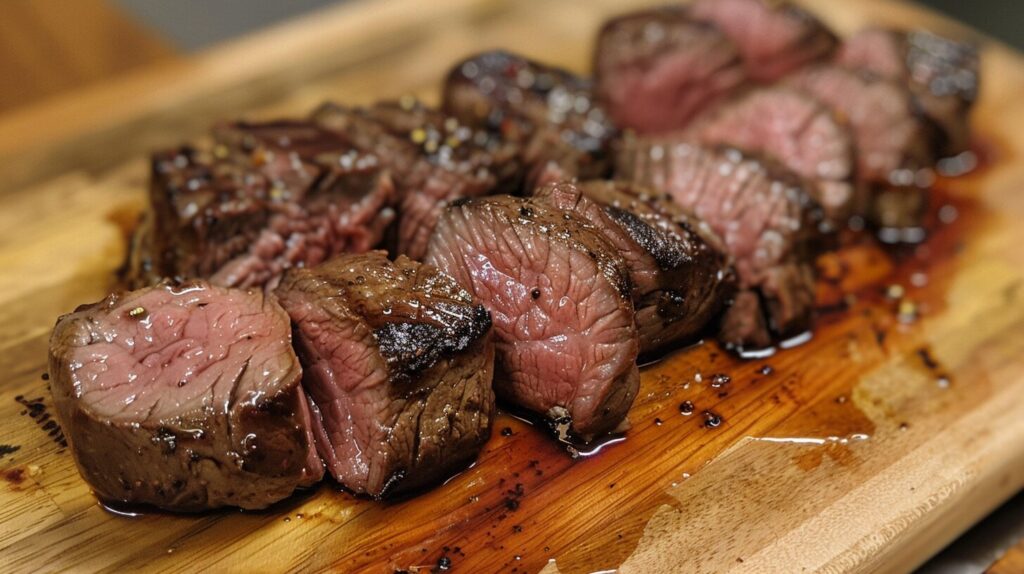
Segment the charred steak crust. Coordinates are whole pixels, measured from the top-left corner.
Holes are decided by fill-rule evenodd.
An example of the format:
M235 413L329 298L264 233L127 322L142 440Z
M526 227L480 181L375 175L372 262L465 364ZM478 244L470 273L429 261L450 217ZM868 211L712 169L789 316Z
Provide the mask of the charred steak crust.
M347 489L377 497L406 492L437 483L471 462L489 436L494 412L493 377L493 345L490 337L491 315L453 280L432 266L421 264L402 256L392 262L380 251L359 255L342 256L316 267L289 271L276 291L293 320L297 351L306 368L305 383L314 406L317 446L331 474Z
M769 346L775 339L795 335L809 329L813 320L814 290L813 258L823 240L821 210L798 178L770 162L727 147L704 147L685 138L629 138L617 163L619 177L654 188L667 194L710 226L721 239L727 253L733 258L739 282L737 301L726 313L720 338L728 345L750 350ZM751 312L765 317L747 317Z
M287 268L298 265L313 265L341 251L365 251L377 245L394 216L394 189L388 174L382 171L375 156L357 150L352 142L306 121L280 121L258 124L240 123L222 125L215 130L216 143L208 149L182 148L153 155L150 194L153 217L149 276L210 278L213 283L226 286L272 286ZM137 273L136 284L144 282L146 274Z
M733 288L734 276L717 238L709 228L684 212L677 204L657 199L648 189L630 183L593 180L577 184L565 183L549 185L536 192L535 197L586 220L618 250L629 270L642 354L654 353L691 340L715 317Z
M109 503L148 504L174 511L198 511L225 506L261 509L320 479L324 468L315 452L299 363L290 345L290 329L286 314L273 299L259 291L228 290L197 281L179 285L163 284L133 292L114 294L98 303L83 306L59 319L50 340L49 369L56 411L82 475L101 499Z
M464 124L499 134L503 141L513 142L520 147L521 161L527 172L526 185L535 185L575 177L602 177L609 170L609 147L617 132L603 108L595 102L590 82L565 70L536 62L515 54L498 50L475 55L455 65L445 79L443 95L443 110Z
M717 102L746 81L747 76L737 48L713 25L692 19L684 7L669 6L629 13L607 21L598 34L593 66L597 95L619 127L645 133L665 132L684 127L699 111Z
M714 23L737 45L746 65L749 76L756 81L771 82L809 63L829 58L836 49L838 42L837 36L813 15L789 2L774 0L699 0L691 6L691 13L694 18Z
M608 241L582 219L533 199L497 196L462 201L447 208L429 245L427 259L468 286L489 309L493 317L499 375L495 378L497 394L507 401L552 419L571 420L570 430L584 440L612 430L623 421L638 389L639 377L635 362L638 350L628 269Z

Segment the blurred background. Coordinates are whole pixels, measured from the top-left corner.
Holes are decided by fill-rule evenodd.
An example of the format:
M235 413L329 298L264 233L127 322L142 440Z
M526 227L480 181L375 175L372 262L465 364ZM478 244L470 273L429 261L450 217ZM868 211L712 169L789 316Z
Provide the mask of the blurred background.
M23 0L0 0L0 76L3 88L0 92L0 114L94 83L159 63L172 62L217 44L315 10L339 0ZM1024 535L1024 495L1019 495L923 567L920 572L960 574L987 570L1004 573L1024 571L1024 545L1019 546L998 566L990 566ZM1024 51L1024 0L921 0L925 4Z

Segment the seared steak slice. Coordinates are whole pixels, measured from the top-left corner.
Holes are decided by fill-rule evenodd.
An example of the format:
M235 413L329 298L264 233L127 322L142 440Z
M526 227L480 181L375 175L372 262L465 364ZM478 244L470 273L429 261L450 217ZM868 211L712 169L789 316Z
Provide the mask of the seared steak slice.
M707 148L680 140L648 138L628 141L619 159L617 175L665 192L712 228L722 240L736 267L741 292L736 300L744 304L731 306L723 323L722 339L726 344L747 349L768 347L775 338L797 335L811 327L814 301L814 273L812 264L822 218L820 210L800 181L786 171L765 160L760 161L729 148ZM757 313L765 314L766 321L756 317ZM742 291L757 293L745 296Z
M811 183L810 191L834 223L845 222L861 193L856 187L856 152L850 132L828 109L807 95L791 88L777 86L756 89L707 113L695 122L687 132L705 144L733 146L750 153L771 157Z
M608 21L598 35L594 66L597 94L618 126L642 133L665 132L684 127L700 110L715 103L746 80L746 73L737 48L713 25L693 20L682 7L665 7L630 13Z
M363 252L377 245L395 214L391 206L395 193L389 177L382 171L375 156L358 151L350 142L308 122L281 121L262 124L233 124L217 129L217 144L206 150L186 148L156 154L153 158L150 195L153 212L152 250L155 275L170 277L204 277L221 286L273 286L287 268L315 264L339 252Z
M300 383L301 367L291 347L291 330L287 315L273 299L258 290L228 290L199 281L180 285L162 284L136 291L111 295L99 303L83 306L59 319L50 341L49 366L55 408L82 475L101 499L114 503L144 503L175 511L195 511L226 506L261 509L320 479L323 469L315 450L308 403Z
M595 180L579 184L564 183L545 186L535 193L535 198L586 220L616 249L626 263L630 276L641 354L663 351L683 343L692 341L714 317L732 291L734 278L722 245L708 226L685 213L677 203L657 198L645 188L630 183Z
M856 145L858 164L857 175L870 195L858 211L865 213L872 222L883 227L918 227L927 201L928 189L914 184L929 172L936 159L935 141L936 137L932 124L918 114L911 93L900 84L839 66L826 64L802 69L788 78L787 83L812 95L849 123ZM891 198L894 193L918 196L901 202L883 199L876 202L877 197Z
M583 440L615 429L624 419L638 389L639 377L636 365L638 342L627 269L612 245L582 219L538 201L507 196L494 196L451 204L440 221L428 249L427 260L450 274L469 288L490 309L494 322L498 372L495 380L498 397L557 421L571 420L570 430Z
M845 66L869 71L882 77L903 83L909 87L921 109L940 129L944 137L940 150L943 156L951 157L968 150L970 145L969 111L977 97L979 81L979 61L977 49L973 46L923 31L908 32L896 30L869 28L856 34L845 42L837 55L837 62Z
M431 267L400 256L394 263L381 252L341 256L316 267L289 271L276 291L294 324L296 347L305 368L305 385L314 406L314 425L318 448L331 474L347 489L377 497L414 490L439 482L471 462L489 437L494 411L492 383L494 350L489 334L491 320L486 308L473 303L471 296L450 277Z
M422 259L426 244L440 215L447 202L466 197L473 197L516 187L520 171L517 164L517 148L482 130L471 128L413 99L404 98L399 102L381 102L366 108L350 109L334 104L324 104L313 115L319 124L331 130L342 133L379 158L395 179L400 190L399 213L392 245L395 251L416 259Z
M808 63L829 58L836 48L837 38L826 26L811 14L785 1L767 0L697 0L691 7L693 18L713 22L737 45L746 65L748 75L756 81L771 82Z
M556 180L577 177L583 178L603 176L609 168L608 147L616 132L602 107L595 103L591 83L565 70L547 66L504 51L492 51L473 56L459 63L449 72L444 85L443 110L465 124L500 134L503 140L521 146L522 162L527 172L527 185L539 185Z

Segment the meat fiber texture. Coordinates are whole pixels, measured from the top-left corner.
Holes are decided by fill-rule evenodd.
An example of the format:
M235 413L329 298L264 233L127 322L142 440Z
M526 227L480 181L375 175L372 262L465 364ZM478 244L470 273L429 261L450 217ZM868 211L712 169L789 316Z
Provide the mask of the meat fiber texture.
M606 22L599 33L594 60L596 93L618 127L644 133L661 133L683 128L702 110L713 105L731 93L747 80L747 74L736 46L714 25L692 19L684 7L664 7L629 13Z
M832 64L803 68L786 79L786 83L809 94L827 106L849 125L855 142L858 163L857 176L866 194L855 211L866 216L871 223L881 227L919 227L927 204L928 188L934 178L932 168L936 160L937 133L933 124L918 112L909 90L899 83ZM909 195L906 200L897 202L886 198L894 194Z
M857 185L856 150L850 130L826 107L806 94L787 86L771 86L752 90L703 114L686 131L687 135L706 144L733 146L751 154L764 156L776 161L807 181L809 189L835 227L844 223L858 205L864 203L863 192Z
M401 257L391 263L382 251L359 255L343 255L317 267L290 271L276 291L294 323L296 346L305 369L305 385L312 400L317 447L334 479L353 492L379 497L416 490L442 481L472 462L488 438L495 408L492 385L494 350L490 335L491 317L484 307L474 302L469 293L436 268Z
M938 147L941 156L950 158L970 150L970 136L969 113L977 98L979 87L979 59L977 47L924 31L907 31L868 27L846 40L836 56L836 62L844 66L865 71L896 82L909 88L919 109L934 123L941 135Z
M825 25L812 15L788 2L773 0L698 0L691 6L691 15L696 19L713 23L737 46L746 66L748 76L755 81L770 83L809 63L828 59L834 52L838 42L836 37Z
M584 440L616 429L623 422L639 387L639 373L635 363L639 347L627 267L612 245L584 220L538 201L505 195L456 202L447 208L428 247L427 261L446 271L464 285L489 309L493 317L498 373L495 379L496 394L513 404L569 426L571 433Z
M520 161L526 173L525 186L532 187L565 179L602 177L608 172L610 146L617 132L603 107L596 101L590 82L565 70L550 66L505 51L490 51L467 58L453 67L445 80L442 109L465 124L497 134L503 141L511 142L520 147Z
M183 148L154 155L150 193L152 208L151 237L135 242L138 247L148 247L152 252L132 256L134 285L155 277L209 278L214 284L233 287L274 286L284 271L294 266L313 265L341 252L364 252L378 245L394 216L395 187L375 156L359 151L349 141L305 121L282 121L259 124L237 123L222 126L215 131L217 143L208 149Z
M108 503L147 504L174 511L196 511L227 506L258 510L318 481L324 470L315 450L309 408L300 380L302 371L291 345L291 330L287 315L273 299L259 290L224 289L198 281L178 285L162 284L132 292L115 294L60 318L50 339L49 368L55 407L80 472L99 498Z
M677 204L643 187L623 182L593 180L579 184L562 183L545 186L535 193L535 198L585 220L604 236L622 257L629 271L642 355L650 355L693 342L716 316L734 288L734 276L723 246L707 224L688 214Z
M815 293L813 259L821 240L821 211L799 179L777 165L748 156L733 148L705 147L687 140L666 137L636 139L628 141L617 163L619 177L668 193L673 199L709 225L721 239L736 268L740 291L724 319L720 336L726 344L746 350L766 348L776 340L801 333L812 326Z
M324 104L313 115L317 123L330 130L343 134L379 158L399 187L398 216L388 242L393 251L418 260L423 257L427 242L447 202L518 188L521 172L517 147L482 129L469 126L412 98L403 98L396 102L380 102L366 108L348 108L335 104Z

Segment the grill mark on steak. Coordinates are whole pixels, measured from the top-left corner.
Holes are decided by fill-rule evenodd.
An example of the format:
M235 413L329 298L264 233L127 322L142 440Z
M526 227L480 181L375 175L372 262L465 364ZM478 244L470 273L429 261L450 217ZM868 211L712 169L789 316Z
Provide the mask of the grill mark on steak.
M493 369L493 346L489 337L490 315L455 281L432 266L419 264L403 256L391 263L382 251L340 257L314 268L290 270L276 291L295 324L297 350L306 368L305 383L318 416L314 421L318 447L331 473L346 489L376 497L414 490L446 478L474 458L488 437L494 408L491 384Z
M428 261L446 270L473 291L492 312L500 376L496 378L496 393L509 402L550 418L555 411L566 411L571 416L573 433L585 440L614 429L624 419L640 382L635 362L639 344L630 299L630 281L624 263L608 242L583 220L532 199L496 196L467 201L446 210L428 248Z
M745 82L747 75L736 46L712 25L692 19L684 7L669 6L632 12L605 22L599 33L594 58L596 92L618 126L644 133L663 133L684 127L701 110L712 105Z
M294 489L318 482L324 469L314 450L298 361L290 346L290 328L284 311L258 291L227 290L198 281L180 285L163 284L133 292L113 294L96 304L82 306L59 320L50 341L49 366L54 403L81 473L102 501L121 504L149 504L173 511L196 511L225 506L263 508L290 495ZM215 464L196 465L197 457ZM229 372L231 386L221 385ZM262 368L247 368L255 360Z

